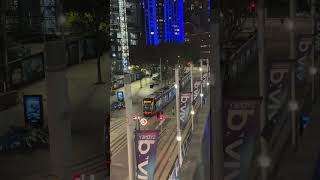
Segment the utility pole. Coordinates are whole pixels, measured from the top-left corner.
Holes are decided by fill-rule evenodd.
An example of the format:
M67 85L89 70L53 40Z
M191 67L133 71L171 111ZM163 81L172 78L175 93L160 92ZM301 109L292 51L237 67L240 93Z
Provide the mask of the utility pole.
M193 103L194 99L194 95L193 80L193 64L191 61L190 67L191 83L191 108L192 106L191 112L192 128L192 133L194 130L194 112L195 114L194 110L194 106Z
M259 69L259 94L262 98L262 100L260 108L260 131L262 132L264 127L266 123L266 72L266 68L265 63L266 65L265 54L265 38L264 40L265 34L265 15L264 0L258 0L257 14L258 22L257 20L258 28L258 47ZM260 137L260 156L262 157L266 156L267 152L266 147L266 143L262 137ZM266 180L267 178L267 171L266 167L261 166L261 180Z
M315 26L316 22L315 21L315 16L316 8L315 6L316 0L311 0L311 7L312 25L312 33L313 37L312 39L313 43L312 43L311 62L311 69L310 69L312 88L311 87L312 93L311 91L312 98L312 102L316 101L315 100L315 79L316 73L312 70L316 68L315 65L315 36L316 31Z
M8 5L7 0L1 0L1 13L1 28L0 26L1 34L2 38L0 43L2 43L0 47L2 47L2 50L1 48L0 53L3 55L0 55L0 66L4 65L3 66L4 70L3 85L3 91L6 92L8 91L8 81L9 77L8 68L8 55L7 51L8 45L7 39L6 24L6 15L7 7Z
M179 148L179 152L178 157L180 166L181 168L182 162L182 138L181 134L180 119L180 112L179 114L180 108L180 93L179 72L179 66L177 65L175 69L175 79L176 97L176 110L177 132L177 139Z
M290 23L290 33L289 31L290 37L290 59L295 61L296 59L296 17L296 0L290 0ZM295 148L297 141L297 130L296 113L293 109L291 112L292 130L292 144ZM292 103L298 103L296 102L295 91L295 86L293 87L291 91L291 99ZM292 82L295 78L295 76L294 76ZM293 70L294 72L294 69Z
M125 74L124 76L125 102L126 110L127 130L127 140L128 158L129 178L129 180L135 180L135 161L134 156L135 158L134 151L134 138L133 133L134 135L135 122L131 119L132 115L132 102L131 83L131 78L130 74Z
M201 105L201 109L203 106L203 95L204 97L203 92L203 72L202 65L203 67L203 62L204 61L200 60L200 69L199 67L200 73L200 81L201 79L200 91Z
M161 64L162 60L160 57L160 87L162 87L162 62Z
M49 131L50 156L51 172L50 180L71 180L72 150L72 143L70 117L69 106L68 87L68 83L65 70L67 65L67 60L65 56L65 43L62 41L52 41L46 43L46 56L47 82L47 94L48 98L47 102Z
M221 37L220 33L221 9L221 0L218 0L211 2L210 23L210 39L211 43L210 66L210 115L210 119L211 123L210 134L211 139L210 146L210 180L224 180L224 158L223 143L222 132L223 134L222 125L222 95L221 91L222 87L221 76L221 67L220 37Z

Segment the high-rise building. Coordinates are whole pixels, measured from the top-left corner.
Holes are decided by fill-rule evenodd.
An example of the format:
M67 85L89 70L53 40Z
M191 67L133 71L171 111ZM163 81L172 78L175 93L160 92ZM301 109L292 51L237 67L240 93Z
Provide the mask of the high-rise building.
M156 45L162 42L177 42L184 43L184 29L183 4L183 0L143 0L142 7L144 11L145 27L145 37L147 45Z
M129 59L129 53L131 48L137 45L143 38L143 22L141 12L142 12L141 7L139 0L110 0L110 36L111 50L111 54L114 59L112 66L113 72L120 73L124 70L123 68L127 69ZM123 10L124 7L126 11Z

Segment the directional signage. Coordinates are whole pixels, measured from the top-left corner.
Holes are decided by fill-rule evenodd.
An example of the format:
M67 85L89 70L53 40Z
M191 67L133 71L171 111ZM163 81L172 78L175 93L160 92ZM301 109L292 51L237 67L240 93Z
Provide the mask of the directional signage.
M136 121L138 118L138 116L134 114L133 116L132 114L132 120Z
M147 125L148 122L146 118L142 118L140 121L140 124L143 126Z

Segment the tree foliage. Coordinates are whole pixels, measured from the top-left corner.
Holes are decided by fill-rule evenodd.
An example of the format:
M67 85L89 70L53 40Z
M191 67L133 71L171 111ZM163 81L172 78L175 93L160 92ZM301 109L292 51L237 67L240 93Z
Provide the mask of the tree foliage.
M236 35L242 30L243 26L249 16L254 14L250 12L248 8L252 0L239 0L233 1L235 0L223 0L225 1L221 1L222 22L223 36L223 40L226 41L234 40Z
M108 41L109 29L109 2L104 0L68 0L64 2L64 6L66 17L66 22L75 32L92 35L103 39L104 42Z

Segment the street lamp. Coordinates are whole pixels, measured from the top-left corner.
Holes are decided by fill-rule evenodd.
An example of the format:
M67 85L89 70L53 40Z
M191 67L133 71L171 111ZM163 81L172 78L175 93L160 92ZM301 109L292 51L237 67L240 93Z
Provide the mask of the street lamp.
M210 84L209 82L206 83L208 87Z
M177 136L176 138L178 142L181 142L182 138L181 136Z
M195 115L195 111L193 110L191 110L191 115Z
M176 84L174 86L176 90L178 87L178 85Z
M205 94L201 93L200 96L203 97L204 95Z
M199 70L201 73L203 71L202 67L200 67Z

